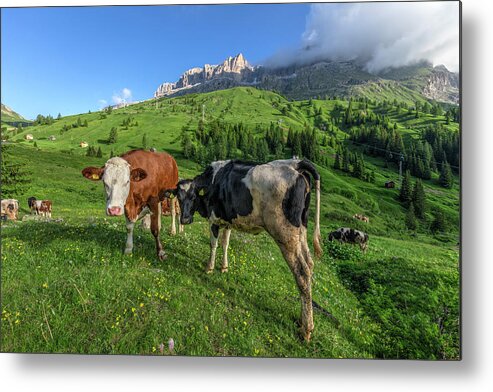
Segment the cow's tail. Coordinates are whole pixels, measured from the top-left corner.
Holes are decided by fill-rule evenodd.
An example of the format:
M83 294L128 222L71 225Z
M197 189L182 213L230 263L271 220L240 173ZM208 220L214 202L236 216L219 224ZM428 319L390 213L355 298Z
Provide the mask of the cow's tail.
M298 163L297 171L301 173L309 173L313 177L315 184L316 201L315 224L314 232L313 237L313 243L315 255L318 258L320 258L322 254L321 242L320 225L320 176L314 165L309 161L304 159Z

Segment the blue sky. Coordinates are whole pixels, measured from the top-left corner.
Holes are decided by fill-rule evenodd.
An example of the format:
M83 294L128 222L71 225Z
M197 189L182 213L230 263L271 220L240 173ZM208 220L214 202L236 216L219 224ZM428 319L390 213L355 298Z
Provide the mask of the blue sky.
M175 6L16 8L3 8L1 18L1 86L2 102L25 117L33 119L37 114L67 115L99 109L102 99L112 104L112 96L124 96L123 89L130 89L132 100L150 99L158 85L165 81L174 81L188 68L206 63L215 64L222 62L226 57L242 52L251 63L260 63L277 51L296 45L303 34L310 8L308 4L278 5Z
M128 101L150 99L160 83L176 81L183 72L192 67L221 63L226 57L242 52L252 64L284 65L317 61L321 59L345 60L357 58L363 59L367 71L377 73L386 68L402 66L426 59L435 65L443 64L452 71L459 71L459 3L455 1L426 1L422 2L391 2L304 4L281 4L185 6L3 8L1 18L1 86L2 102L27 118L34 118L37 114L66 115L96 110L123 97Z

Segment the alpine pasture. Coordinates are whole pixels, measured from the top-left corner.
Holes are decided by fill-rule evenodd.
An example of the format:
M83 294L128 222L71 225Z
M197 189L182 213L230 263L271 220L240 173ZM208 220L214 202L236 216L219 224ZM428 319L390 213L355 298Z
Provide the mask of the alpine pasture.
M419 138L428 125L442 124L442 133L459 133L459 125L443 114L419 113L390 101L356 100L351 102L333 97L291 102L273 92L242 87L217 92L146 101L118 109L68 116L18 130L9 128L9 143L2 145L4 160L24 166L30 182L20 194L4 195L20 200L19 216L28 215L27 197L53 200L53 221L31 220L2 223L2 300L1 349L5 352L288 357L455 359L460 358L459 179L454 170L452 186L447 188L439 185L439 167L423 183L426 199L424 218L417 218L414 230L405 225L408 210L399 199L398 164L375 153L369 155L364 142L351 143L351 126L343 117L374 114L390 122L407 147ZM312 342L303 343L298 332L299 298L294 279L276 244L264 233L255 236L232 231L228 273L205 274L204 270L209 253L209 230L207 222L199 218L180 235L168 235L170 217L163 217L162 241L167 257L163 263L156 258L152 234L136 225L133 255L123 256L126 234L124 218L106 218L103 185L83 179L80 171L87 166L102 166L111 155L118 155L135 148L155 148L172 154L178 163L180 178L190 178L201 172L208 158L214 156L206 142L202 147L196 130L215 121L224 125L242 124L257 140L265 138L266 129L276 127L286 139L290 130L315 129L319 159L315 162L322 178L321 226L322 238L339 227L354 227L369 234L369 248L365 254L354 246L324 241L324 255L314 263L313 299L334 317L315 309ZM365 171L374 175L367 181L333 167L340 145L363 158ZM265 160L292 156L292 150L286 146L275 155L268 151ZM446 226L435 230L431 229L437 210L441 212ZM184 151L184 134L189 134L195 152L203 150L199 155ZM228 156L252 158L236 147ZM369 216L369 224L352 218L354 213ZM385 189L384 184L390 178L398 183L395 189ZM79 144L84 141L95 150L90 154ZM26 133L34 135L34 141L23 140ZM309 238L314 227L310 221ZM115 139L109 139L113 127Z

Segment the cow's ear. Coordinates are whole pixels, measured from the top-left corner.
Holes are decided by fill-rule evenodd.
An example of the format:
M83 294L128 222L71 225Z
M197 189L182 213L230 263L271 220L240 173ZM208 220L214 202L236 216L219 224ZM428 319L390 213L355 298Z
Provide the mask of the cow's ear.
M146 178L147 176L147 172L144 170L140 168L136 168L131 171L130 176L131 181L137 182L142 180Z
M82 170L82 175L86 178L90 180L97 181L101 180L102 177L104 172L104 168L88 167Z
M167 198L169 198L171 199L175 197L177 193L177 188L173 189L162 190L160 191L158 196L160 201L162 201Z

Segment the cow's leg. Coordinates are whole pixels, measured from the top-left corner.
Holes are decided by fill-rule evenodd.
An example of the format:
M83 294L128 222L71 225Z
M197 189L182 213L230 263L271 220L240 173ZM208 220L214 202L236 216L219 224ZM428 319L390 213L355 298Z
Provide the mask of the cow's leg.
M218 244L219 228L219 226L211 223L210 228L210 258L208 263L206 267L206 273L210 274L211 273L213 272L215 261L216 252Z
M135 221L131 220L129 220L126 216L126 221L127 237L126 244L124 252L124 254L131 254L133 249L133 234L135 223Z
M142 219L142 228L145 230L149 231L151 226L151 218L150 214L146 214Z
M289 266L293 274L300 293L301 301L301 334L306 341L309 341L314 327L313 316L311 281L313 270L313 262L308 247L306 235L306 227L297 228L291 225L287 222L282 224L278 228L273 227L267 228L268 232L277 242L285 259Z
M171 227L170 234L172 235L176 235L176 223L175 219L176 211L176 202L175 204L176 199L174 198L170 199L169 200L170 205L171 223Z
M314 328L313 317L312 299L311 282L312 270L306 268L307 264L302 252L297 251L295 255L295 262L292 269L300 294L301 300L301 332L303 337L306 341L310 341L311 335Z
M180 217L180 209L178 208L175 209L176 218L178 222L178 231L179 233L183 233L184 229L184 225L181 224ZM175 199L177 204L176 203L176 207L179 207L178 203L178 199Z
M221 272L224 273L228 271L228 252L229 242L231 231L231 229L227 228L223 230L222 239L223 257L222 261Z
M161 260L165 260L165 253L161 244L159 236L161 227L161 205L158 198L154 198L149 204L151 211L151 232L155 239L157 257Z

